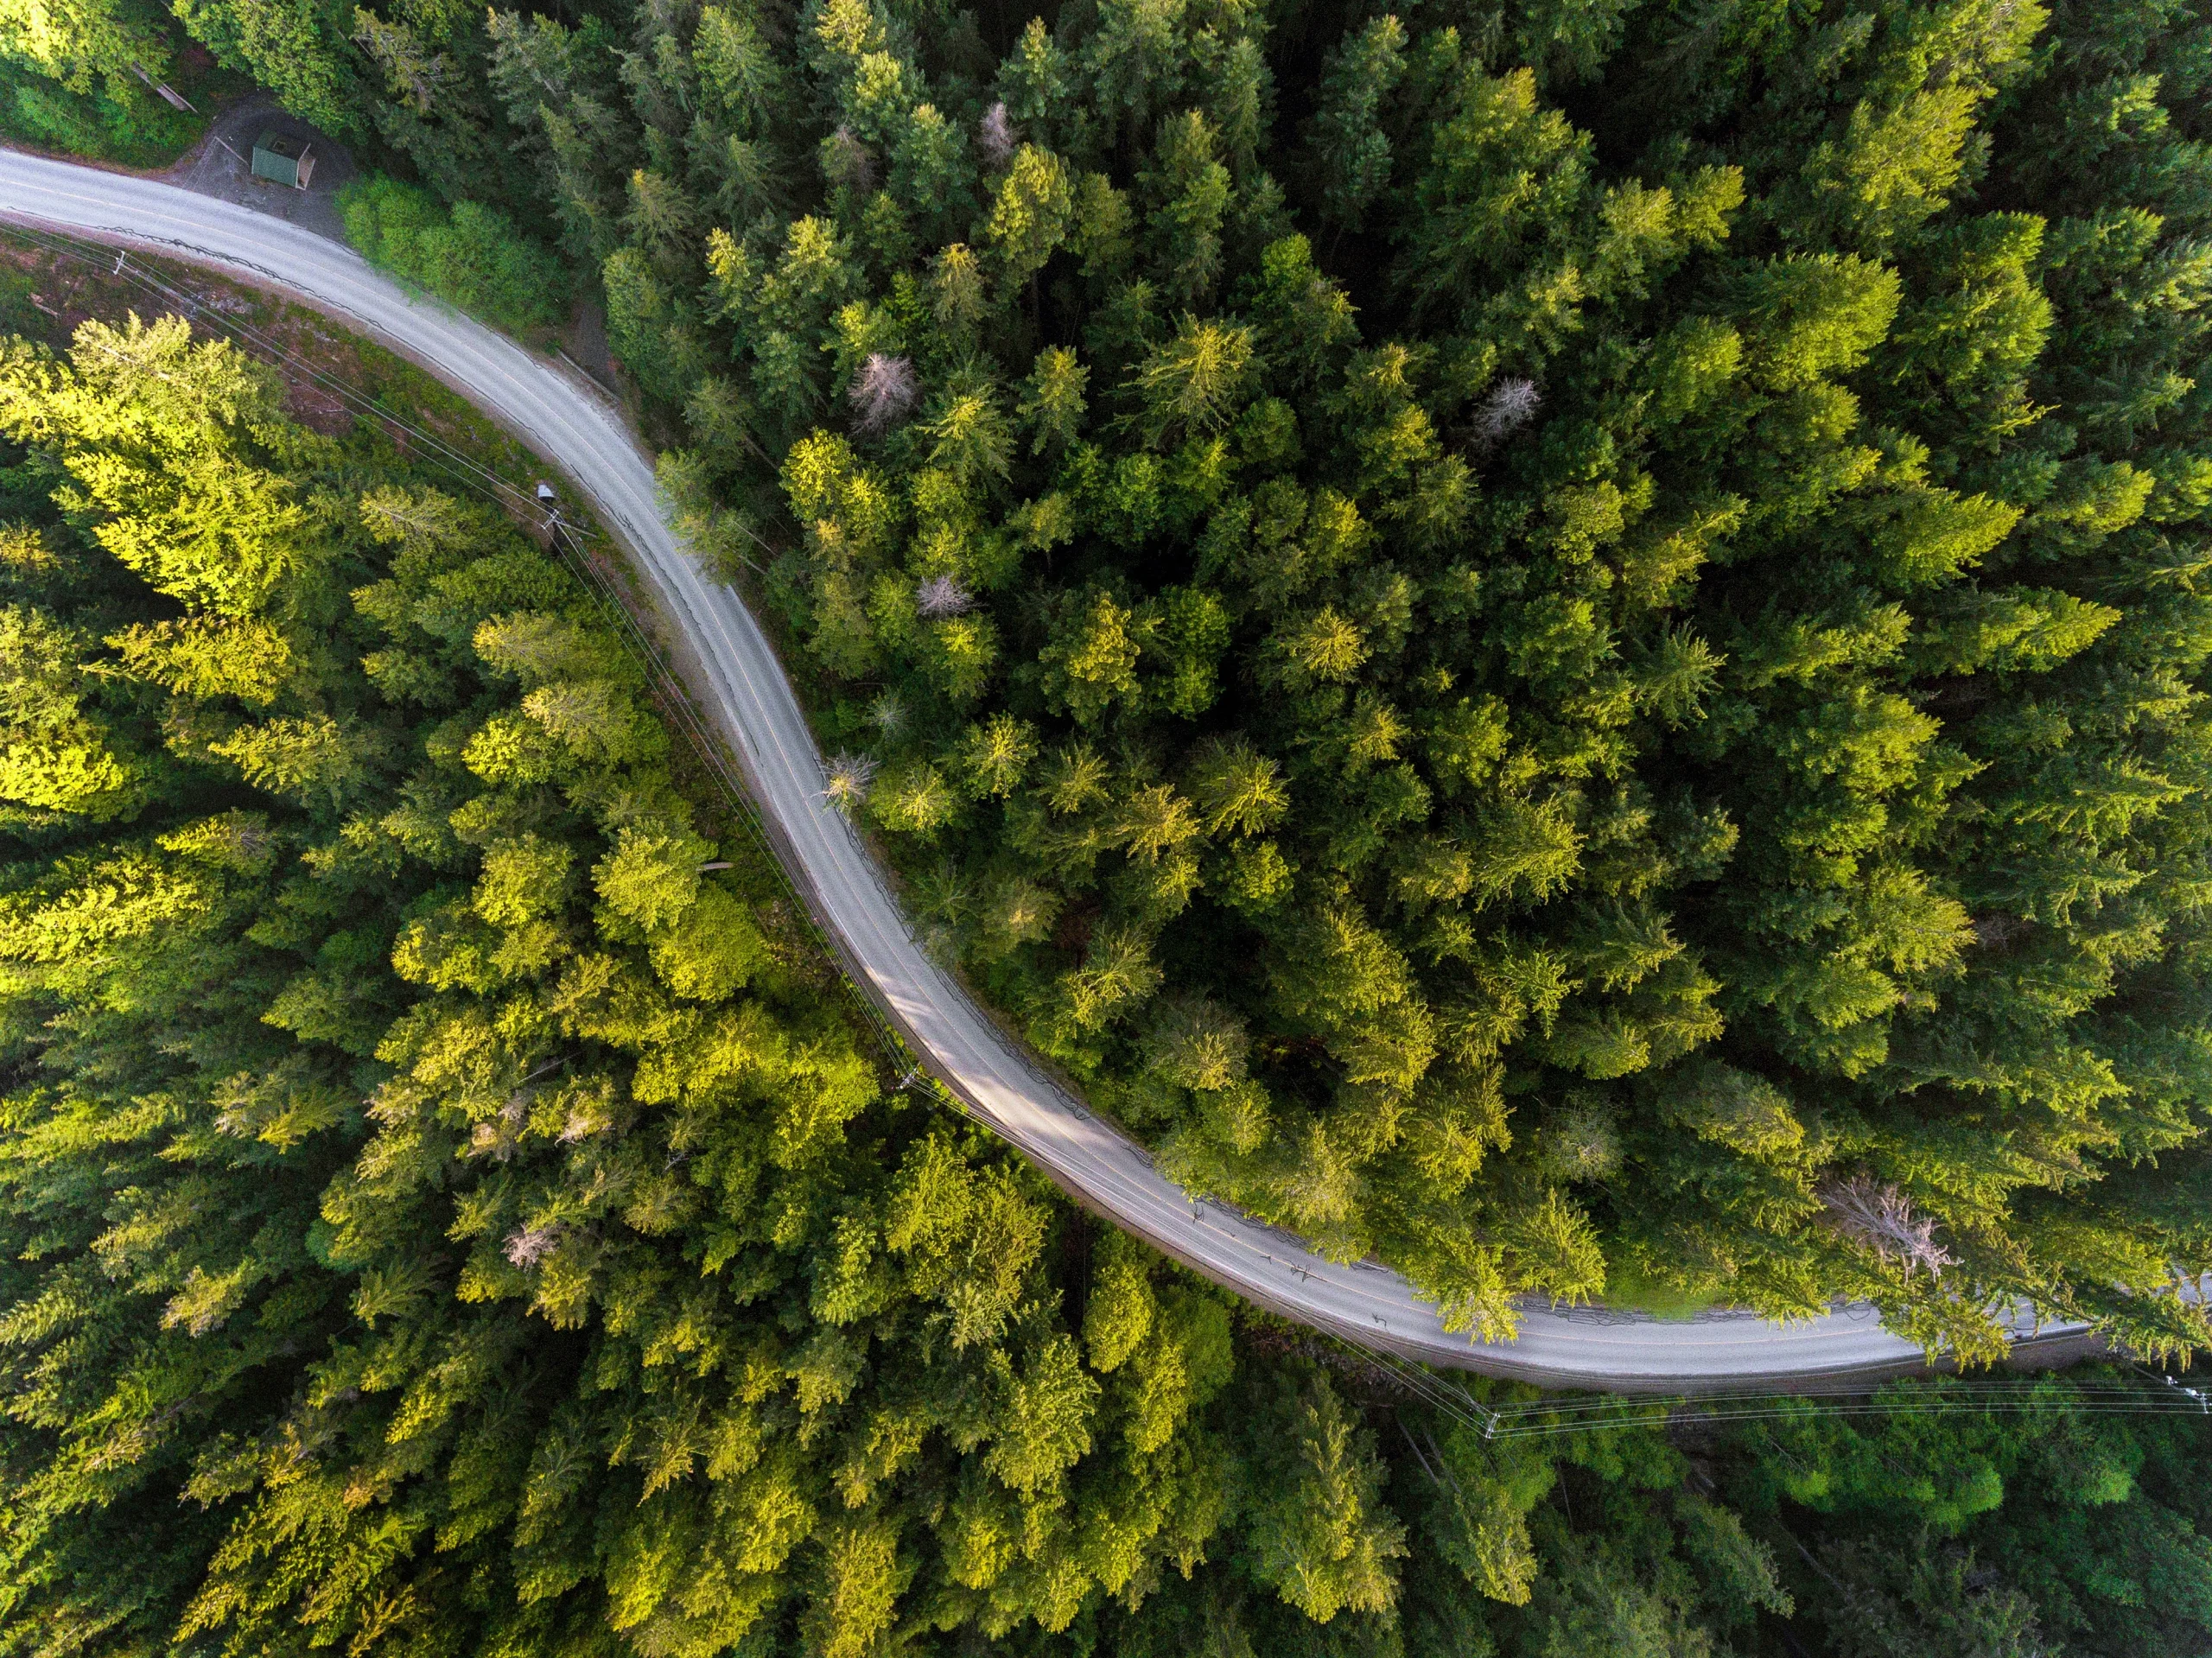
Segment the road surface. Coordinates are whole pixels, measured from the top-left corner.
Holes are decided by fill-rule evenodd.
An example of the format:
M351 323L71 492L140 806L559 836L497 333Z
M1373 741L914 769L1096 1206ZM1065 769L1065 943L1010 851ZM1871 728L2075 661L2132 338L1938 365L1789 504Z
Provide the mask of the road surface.
M1235 1210L1193 1199L1160 1175L1141 1147L1091 1115L1014 1046L929 957L906 926L881 871L845 818L823 798L823 763L800 708L763 632L735 594L705 574L672 531L647 455L620 414L577 378L435 301L407 293L349 250L281 219L159 181L0 150L0 217L167 255L282 293L373 338L449 384L566 474L650 580L698 703L711 713L742 767L791 874L861 982L966 1107L1087 1204L1212 1280L1300 1323L1410 1358L1555 1387L1665 1392L1808 1383L1846 1375L1916 1369L1923 1356L1862 1306L1784 1325L1730 1312L1674 1323L1606 1309L1526 1309L1516 1341L1479 1344L1449 1331L1402 1279L1377 1264L1333 1264ZM2079 1326L2044 1327L2038 1339L2078 1335Z

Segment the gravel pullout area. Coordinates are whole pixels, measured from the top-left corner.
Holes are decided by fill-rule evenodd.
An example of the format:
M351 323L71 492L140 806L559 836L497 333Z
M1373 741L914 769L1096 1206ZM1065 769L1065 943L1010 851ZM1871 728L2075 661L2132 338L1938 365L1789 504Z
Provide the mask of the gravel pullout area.
M259 95L221 113L198 145L162 176L178 187L277 219L318 235L342 243L345 232L335 200L338 190L356 175L350 154L340 143L282 110L274 100ZM316 162L305 191L252 178L249 161L256 137L268 130L312 144Z

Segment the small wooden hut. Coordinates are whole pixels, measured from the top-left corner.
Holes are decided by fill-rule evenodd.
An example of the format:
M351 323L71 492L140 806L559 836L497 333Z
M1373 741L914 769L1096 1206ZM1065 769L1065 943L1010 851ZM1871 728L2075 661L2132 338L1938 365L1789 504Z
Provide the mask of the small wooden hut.
M253 144L251 166L253 177L303 190L308 187L315 161L311 144L296 137L270 130L261 133Z

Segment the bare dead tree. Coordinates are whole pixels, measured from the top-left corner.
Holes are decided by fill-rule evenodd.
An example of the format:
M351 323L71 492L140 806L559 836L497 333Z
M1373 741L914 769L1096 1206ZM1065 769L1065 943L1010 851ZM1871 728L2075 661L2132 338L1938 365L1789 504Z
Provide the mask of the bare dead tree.
M1495 443L1532 420L1542 401L1541 391L1533 380L1515 376L1500 381L1483 400L1477 415L1477 426L1485 442Z
M1019 141L1019 136L1005 103L1001 101L994 104L978 122L978 145L988 170L996 170L1006 166L1012 159Z
M824 143L823 153L823 170L832 184L843 184L858 194L864 194L873 187L875 177L874 158L865 144L847 126L840 124Z
M916 600L918 613L925 619L938 619L958 616L967 612L972 606L972 597L956 576L949 573L941 573L923 581L917 589Z
M569 1229L560 1222L520 1228L505 1240L505 1255L513 1267L527 1269L537 1267L551 1254Z
M877 763L867 756L842 753L830 759L826 765L823 798L849 816L863 804L878 770Z
M1897 1188L1862 1173L1827 1183L1820 1191L1825 1223L1833 1229L1872 1249L1881 1260L1901 1261L1908 1281L1916 1268L1925 1268L1931 1276L1940 1276L1942 1269L1955 1263L1955 1257L1935 1240L1935 1218L1916 1214L1907 1197Z
M869 435L880 433L909 414L918 398L918 383L910 358L877 352L869 355L855 375L849 393L857 429Z

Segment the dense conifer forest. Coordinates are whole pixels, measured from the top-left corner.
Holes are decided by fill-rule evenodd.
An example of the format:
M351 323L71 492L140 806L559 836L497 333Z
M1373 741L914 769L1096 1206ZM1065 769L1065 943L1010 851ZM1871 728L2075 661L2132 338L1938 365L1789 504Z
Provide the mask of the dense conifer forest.
M733 501L776 554L765 583L820 674L842 787L887 842L945 950L1192 1187L1230 1198L1349 1259L1377 1252L1484 1334L1510 1329L1515 1292L1579 1299L1618 1280L1801 1312L1848 1288L1971 1349L1986 1295L2100 1314L2152 1344L2199 1328L2161 1289L2204 1241L2203 653L2196 518L2212 474L2195 383L2203 159L2188 133L2206 35L2149 7L1571 7L1349 17L1328 8L1076 6L986 61L961 34L828 0L790 25L716 12L621 63L644 126L619 172L579 173L589 35L517 23L500 61L570 89L530 108L570 245L592 251L626 361L690 433L671 480ZM783 500L746 492L773 461Z
M1480 1333L1510 1331L1517 1295L1804 1312L1849 1293L1973 1358L1996 1350L1984 1308L2015 1296L2176 1360L2205 1333L2175 1286L2212 1231L2205 935L2212 402L2197 370L2212 269L2212 25L2181 0L1423 0L1395 11L1289 1L1068 0L1056 10L851 0L554 8L92 0L0 9L0 130L48 146L148 163L192 136L151 84L262 85L372 168L346 219L370 257L518 328L595 302L692 532L777 624L834 762L830 788L892 859L936 948L1173 1172L1349 1258L1379 1254ZM2012 1655L2191 1650L2212 1637L2204 1418L2107 1412L2099 1371L2019 1401L1928 1388L1864 1417L1803 1405L1740 1422L1622 1412L1578 1431L1497 1439L1418 1380L1273 1322L1099 1226L897 1078L588 589L514 524L442 490L372 427L327 437L293 422L267 369L182 321L114 318L0 352L0 1655L804 1654Z
M0 913L0 1654L31 1658L267 1653L604 1655L1295 1652L1398 1658L1779 1651L2132 1653L2141 1630L2212 1631L2212 1513L2188 1468L2206 1441L2196 1411L2108 1414L2118 1371L2044 1383L2031 1400L1908 1387L1864 1420L1806 1404L1743 1424L1544 1407L1492 1439L1476 1404L1255 1314L1102 1228L895 1079L773 880L667 731L623 636L562 562L495 513L432 489L372 423L332 439L291 422L273 372L178 320L83 324L65 353L16 337L0 348L0 632L9 860Z
M549 227L603 295L620 355L671 435L667 481L789 632L837 763L831 786L880 837L944 953L1189 1186L1230 1198L1347 1258L1379 1253L1482 1333L1510 1329L1513 1295L1734 1298L1779 1313L1866 1294L1920 1334L1988 1351L1982 1305L2017 1294L2160 1347L2198 1334L2167 1273L2203 1249L2203 616L2196 520L2212 495L2197 385L2204 157L2192 133L2208 33L2175 5L1568 6L1348 14L1326 7L1071 5L1050 22L821 4L648 10L632 22L495 15L481 104L377 109L378 129L434 187L466 196L474 144L502 134L537 164Z

